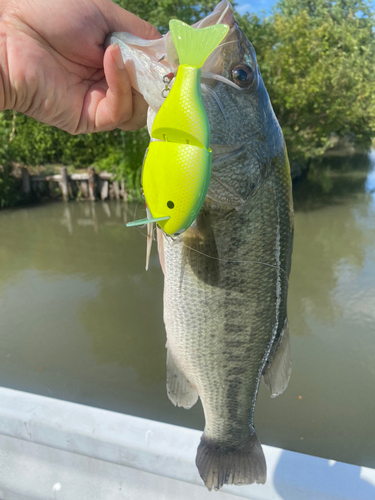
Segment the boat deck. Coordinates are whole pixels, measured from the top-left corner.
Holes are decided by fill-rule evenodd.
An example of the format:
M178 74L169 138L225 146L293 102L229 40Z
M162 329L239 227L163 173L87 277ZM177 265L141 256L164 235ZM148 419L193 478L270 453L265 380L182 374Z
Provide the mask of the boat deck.
M201 433L197 431L86 406L4 388L0 388L0 500L7 500L139 500L195 500L206 499L230 500L241 497L256 500L373 500L375 496L375 470L336 462L263 445L268 467L268 479L266 485L237 486L225 486L218 492L209 492L205 489L195 466L195 456Z

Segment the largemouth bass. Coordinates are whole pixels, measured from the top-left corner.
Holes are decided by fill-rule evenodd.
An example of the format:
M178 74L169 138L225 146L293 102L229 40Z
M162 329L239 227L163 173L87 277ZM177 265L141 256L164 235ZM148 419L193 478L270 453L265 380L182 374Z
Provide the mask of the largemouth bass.
M190 409L201 398L205 416L205 427L197 453L196 465L207 488L217 490L225 484L240 484L262 483L266 482L266 465L262 449L254 428L253 414L260 381L262 376L273 397L282 393L287 386L291 370L287 313L287 296L293 237L293 209L289 165L283 137L261 77L254 50L235 20L230 3L223 0L210 15L194 26L199 28L223 22L231 27L224 40L208 59L202 69L202 97L211 128L212 174L207 196L195 222L180 236L172 238L158 231L159 256L165 275L164 302L164 318L167 335L167 394L175 405ZM156 112L162 104L162 78L179 64L169 35L155 42L145 42L125 34L115 34L110 40L119 42L125 60L133 62L129 65L133 86L143 94L149 104L149 130Z

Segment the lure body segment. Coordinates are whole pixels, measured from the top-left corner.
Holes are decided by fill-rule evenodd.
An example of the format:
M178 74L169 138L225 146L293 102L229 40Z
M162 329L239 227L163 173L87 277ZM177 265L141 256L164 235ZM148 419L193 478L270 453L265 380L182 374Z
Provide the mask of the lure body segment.
M152 216L148 221L157 222L166 234L173 235L181 234L192 224L203 204L208 188L211 174L212 154L209 148L210 140L210 129L200 90L201 68L207 58L223 39L230 28L226 25L220 24L201 29L195 29L178 20L172 20L169 25L172 38L179 56L180 63L173 86L155 118L151 131L151 142L143 165L142 184L147 206Z
M180 65L177 73L175 82L168 96L155 118L151 132L151 137L165 141L192 144L199 147L208 149L210 140L210 130L207 115L203 103L200 89L201 69L199 68L185 65Z
M195 219L204 201L210 180L211 164L211 154L207 149L186 143L162 142L152 141L149 147L147 159L152 168L144 169L142 182L147 205L154 218L169 216L167 220L159 221L158 224L168 235L179 234L190 226ZM201 172L203 167L205 171Z

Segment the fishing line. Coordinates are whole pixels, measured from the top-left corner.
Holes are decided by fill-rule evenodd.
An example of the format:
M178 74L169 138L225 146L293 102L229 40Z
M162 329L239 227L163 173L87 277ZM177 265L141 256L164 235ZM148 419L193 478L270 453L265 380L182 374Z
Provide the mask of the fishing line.
M274 268L276 271L281 270L284 274L288 283L289 281L286 271L281 267L259 261L243 260L239 260L225 259L211 256L191 247L185 243L181 242L183 246L203 256L217 261L231 263L247 263L263 265L269 267ZM169 245L171 246L177 241L174 239L168 235L168 237L166 239ZM139 231L148 225L146 224L142 226L137 228ZM155 230L154 228L152 238L154 242L156 239L154 235ZM147 234L141 232L142 235L147 238Z

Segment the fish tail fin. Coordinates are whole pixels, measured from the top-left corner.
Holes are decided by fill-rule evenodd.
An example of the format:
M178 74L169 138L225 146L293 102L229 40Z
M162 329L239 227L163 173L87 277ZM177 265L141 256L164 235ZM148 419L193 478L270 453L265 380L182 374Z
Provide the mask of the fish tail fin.
M224 24L218 24L200 29L193 28L185 23L176 19L172 19L169 23L170 32L179 57L180 64L198 67L202 67L207 58L219 44L223 39L229 30L229 26Z
M210 492L213 488L217 491L225 484L243 485L250 484L255 482L264 484L266 480L266 464L264 454L260 443L254 429L253 432L244 442L242 446L234 449L224 448L207 438L203 435L197 452L196 463L198 469L201 477Z

